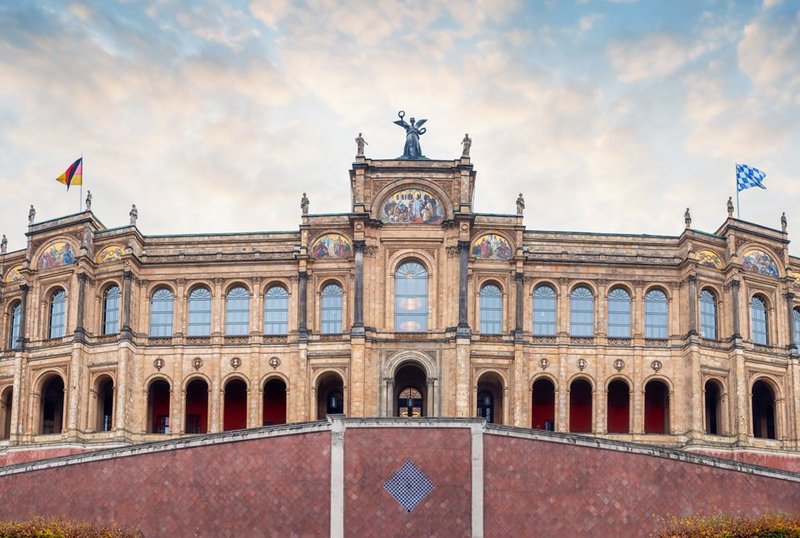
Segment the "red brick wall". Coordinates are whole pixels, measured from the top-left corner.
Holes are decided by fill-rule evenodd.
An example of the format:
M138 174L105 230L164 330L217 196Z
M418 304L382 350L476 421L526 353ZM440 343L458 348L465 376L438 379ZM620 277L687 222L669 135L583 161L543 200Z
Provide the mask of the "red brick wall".
M733 460L745 463L764 466L777 469L781 469L797 473L800 473L800 453L796 456L753 452L739 452L735 453L725 452L718 452L711 450L697 450L696 453L704 454L716 457Z
M484 436L485 460L485 536L645 536L656 529L655 515L687 516L697 514L733 513L756 514L766 510L796 512L800 507L800 483L759 476L701 465L631 453L598 449L529 439L513 438L489 434Z
M18 518L33 513L107 522L111 520L138 527L148 536L328 536L330 516L330 432L323 432L251 440L145 454L0 477L0 490L3 494L0 504L0 519Z
M372 536L435 536L446 537L469 536L471 527L471 437L469 429L433 428L361 428L346 430L344 459L345 479L344 490L345 502L344 535L365 537ZM407 460L411 460L436 487L409 513L385 491L384 484Z

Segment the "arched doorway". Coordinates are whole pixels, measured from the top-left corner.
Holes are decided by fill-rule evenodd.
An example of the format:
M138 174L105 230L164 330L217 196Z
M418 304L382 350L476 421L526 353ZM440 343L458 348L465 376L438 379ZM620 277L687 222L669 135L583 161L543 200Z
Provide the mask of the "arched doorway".
M417 417L426 416L427 392L426 374L422 367L416 363L407 363L400 366L396 371L394 379L395 395L395 411L393 415L403 417Z
M114 391L113 380L108 376L103 376L96 382L96 418L95 431L104 432L111 431L113 427L113 409Z
M285 424L287 413L287 403L286 384L281 378L272 378L264 384L263 396L262 423L266 426L270 425Z
M477 385L477 403L476 408L478 417L485 418L488 423L503 424L503 383L501 377L495 373L489 372L483 374L479 379Z
M657 380L652 380L646 384L645 388L644 409L645 415L644 419L645 433L660 434L668 434L670 429L669 422L669 388L663 381Z
M553 431L555 430L555 388L553 383L547 378L540 378L534 382L532 390L532 428Z
M753 433L754 437L758 438L777 439L776 433L775 396L771 387L767 382L759 380L753 385L752 392L752 403Z
M575 379L570 386L569 411L569 431L577 433L590 433L592 430L592 386L586 379Z
M629 433L630 429L630 391L628 383L621 379L615 379L609 383L607 394L607 429L608 433Z
M148 432L153 433L170 433L170 395L171 389L169 383L161 378L152 382L148 388Z
M42 387L41 412L41 426L40 433L47 434L61 433L63 428L64 396L64 383L61 377L57 375L54 375L45 381Z
M0 423L2 436L0 439L9 439L11 430L12 405L13 399L13 387L9 385L0 395L0 411L3 413L0 417Z
M345 407L343 382L341 377L337 373L329 372L319 378L317 385L317 418L322 419L333 414L344 414Z
M184 432L190 434L207 433L208 429L208 384L203 378L196 378L188 383L186 387L185 417Z
M231 379L225 384L224 391L223 431L242 429L247 428L247 385L242 379Z
M705 394L704 398L705 408L705 434L716 435L721 434L721 415L720 411L721 405L721 390L719 385L716 381L710 380L705 383Z

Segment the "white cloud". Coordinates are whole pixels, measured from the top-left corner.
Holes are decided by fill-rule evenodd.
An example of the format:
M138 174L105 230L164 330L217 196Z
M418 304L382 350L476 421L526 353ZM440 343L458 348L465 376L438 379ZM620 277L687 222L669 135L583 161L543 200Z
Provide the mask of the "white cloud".
M682 37L660 32L649 34L639 39L612 42L608 49L609 58L621 81L627 82L664 77L673 73L688 62L693 60L709 50L709 46L702 43L693 43Z

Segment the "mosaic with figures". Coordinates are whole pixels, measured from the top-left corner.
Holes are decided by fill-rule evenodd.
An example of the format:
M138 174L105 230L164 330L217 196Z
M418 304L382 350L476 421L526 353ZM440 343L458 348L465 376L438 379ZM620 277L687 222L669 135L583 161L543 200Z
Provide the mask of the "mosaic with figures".
M96 257L96 263L100 264L111 261L119 259L124 255L124 251L122 247L117 245L113 245L105 248L100 251Z
M321 236L314 241L311 248L311 256L316 259L331 258L349 258L352 254L352 245L348 239L342 235L337 233L329 233Z
M442 222L444 218L444 208L441 202L433 195L423 189L406 189L396 192L388 197L382 206L380 218L383 223L393 223L433 224Z
M19 273L22 268L21 265L14 267L7 272L4 279L8 283L15 282L20 280L24 277Z
M75 253L73 247L69 244L65 242L57 242L52 244L42 251L38 261L37 269L47 269L64 265L68 265L75 262Z
M744 270L770 276L776 277L779 275L777 267L775 263L769 255L762 251L758 250L752 250L745 255L743 259L742 266Z
M512 258L513 252L511 246L507 240L501 236L489 233L491 234L485 234L475 239L472 244L471 251L472 255L477 258L507 260Z
M714 268L719 269L723 269L723 264L719 256L715 252L708 250L702 250L697 253L697 260L700 265Z

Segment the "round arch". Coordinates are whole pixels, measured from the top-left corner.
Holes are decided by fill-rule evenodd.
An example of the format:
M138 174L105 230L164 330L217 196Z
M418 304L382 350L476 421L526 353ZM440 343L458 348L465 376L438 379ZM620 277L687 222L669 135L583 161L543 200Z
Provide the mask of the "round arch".
M223 296L227 297L230 291L236 288L242 288L246 290L248 294L252 297L253 293L252 287L243 280L239 279L235 279L225 285L223 289Z
M374 197L370 209L370 215L376 219L380 219L380 211L387 198L397 192L407 189L417 188L421 190L427 191L436 196L438 200L442 203L445 215L445 220L449 220L454 218L454 210L452 202L449 195L440 187L432 182L427 183L423 186L417 179L403 179L389 184L377 192Z

